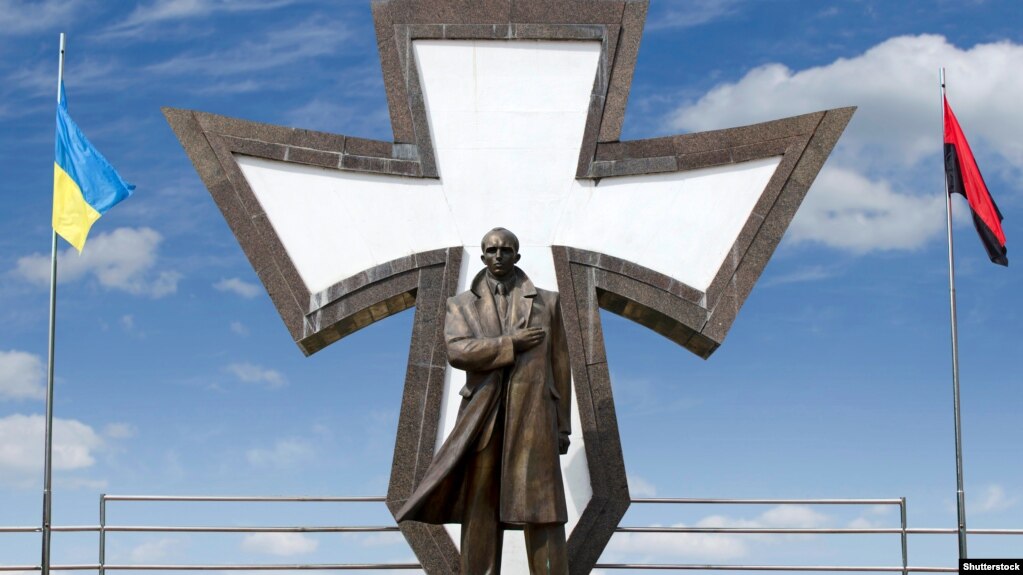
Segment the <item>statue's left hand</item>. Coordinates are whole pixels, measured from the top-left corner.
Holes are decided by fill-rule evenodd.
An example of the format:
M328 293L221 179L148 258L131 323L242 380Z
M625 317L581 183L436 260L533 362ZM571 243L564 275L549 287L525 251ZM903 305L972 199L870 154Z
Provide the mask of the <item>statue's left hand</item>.
M570 439L568 434L559 434L559 451L561 455L566 454L570 445Z

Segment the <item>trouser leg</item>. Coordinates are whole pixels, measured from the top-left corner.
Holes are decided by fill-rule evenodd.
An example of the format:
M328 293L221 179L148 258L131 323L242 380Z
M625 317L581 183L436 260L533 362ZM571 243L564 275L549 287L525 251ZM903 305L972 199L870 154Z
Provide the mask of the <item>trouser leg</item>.
M500 527L498 515L500 471L500 450L501 444L499 430L495 430L494 435L486 448L476 454L476 458L467 469L469 484L461 529L461 575L500 575L503 540L503 531Z
M525 526L524 531L530 571L531 575L568 575L567 547L564 524L534 524Z

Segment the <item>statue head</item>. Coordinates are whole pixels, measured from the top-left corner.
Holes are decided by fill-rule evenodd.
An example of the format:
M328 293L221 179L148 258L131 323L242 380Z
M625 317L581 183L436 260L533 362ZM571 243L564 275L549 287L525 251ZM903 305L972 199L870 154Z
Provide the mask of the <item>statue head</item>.
M503 280L513 275L515 265L520 259L518 238L509 230L502 228L494 228L485 234L481 242L482 253L481 258L491 276L499 280Z

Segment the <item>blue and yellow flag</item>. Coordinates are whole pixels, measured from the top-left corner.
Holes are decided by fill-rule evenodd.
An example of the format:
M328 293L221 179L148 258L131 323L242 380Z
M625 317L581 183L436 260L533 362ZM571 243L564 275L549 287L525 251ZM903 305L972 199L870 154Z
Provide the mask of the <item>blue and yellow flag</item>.
M61 86L56 115L56 134L54 176L53 229L81 253L92 224L110 208L131 195L135 186L125 183L111 165L91 144L68 114L63 82Z

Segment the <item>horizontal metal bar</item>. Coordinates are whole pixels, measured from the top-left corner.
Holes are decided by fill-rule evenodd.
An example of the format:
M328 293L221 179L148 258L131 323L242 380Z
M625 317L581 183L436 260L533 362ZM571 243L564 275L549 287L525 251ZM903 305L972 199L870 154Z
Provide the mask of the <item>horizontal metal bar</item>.
M970 528L966 530L968 534L987 535L1023 535L1023 529L998 529L976 528ZM906 528L907 534L958 534L958 529L954 528Z
M367 570L402 569L423 569L418 563L344 563L342 564L305 565L104 565L103 569L107 571L344 571Z
M385 497L381 496L326 497L280 497L258 496L168 496L158 495L154 496L120 495L103 495L102 499L106 501L166 501L189 502L386 502Z
M98 532L101 528L97 525L80 525L78 526L51 526L51 531L56 532Z
M104 527L105 532L185 532L232 533L334 533L357 532L361 533L368 532L400 532L399 526L348 526L288 527L243 527L201 526L108 526Z
M51 571L70 571L93 570L98 570L100 566L97 564L83 564L79 565L71 564L69 565L51 565L50 567ZM0 566L0 572L13 571L41 571L41 566Z
M677 564L627 564L623 563L613 564L596 564L594 568L607 569L673 570L713 570L736 571L820 571L845 572L958 572L958 568L940 567L917 567L853 566L814 566L800 565L796 566L752 565L699 565Z
M618 527L615 532L626 533L721 533L762 534L894 534L903 532L901 528L762 528L730 527ZM335 532L397 532L401 529L396 526L346 526L290 527L150 526L105 526L106 532L312 532L330 533ZM968 528L967 533L977 535L1023 535L1023 529L977 528ZM957 534L958 530L954 528L906 528L906 533L912 535L934 535ZM54 526L50 529L54 532L98 532L101 528L95 524L83 526ZM42 529L38 527L0 527L0 533L39 533ZM0 569L8 569L0 565Z
M719 533L744 534L898 534L902 532L901 528L764 528L742 527L619 527L614 532L627 533Z
M618 527L614 532L623 533L706 533L759 534L897 534L902 533L902 528L765 528L743 527ZM1023 535L1023 529L985 529L972 528L967 530L968 534L983 535ZM908 534L957 534L958 530L954 528L908 528L904 531Z
M757 505L768 504L774 505L779 504L836 505L901 505L901 499L724 499L702 498L636 498L631 500L632 503L647 504L653 503L658 504L743 504Z
M99 526L52 526L50 531L58 532L80 532L97 531L99 530ZM38 533L42 531L42 527L0 527L0 533Z
M155 495L102 495L103 499L109 501L174 501L211 502L386 502L385 496L314 497L242 496L177 496ZM901 500L897 498L883 499L837 499L833 498L811 499L772 499L696 498L633 498L631 503L734 504L801 504L824 505L901 505Z

